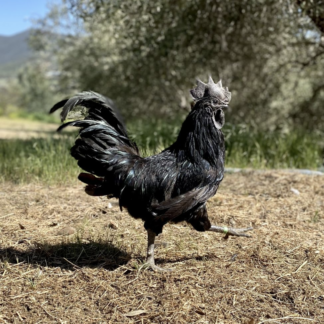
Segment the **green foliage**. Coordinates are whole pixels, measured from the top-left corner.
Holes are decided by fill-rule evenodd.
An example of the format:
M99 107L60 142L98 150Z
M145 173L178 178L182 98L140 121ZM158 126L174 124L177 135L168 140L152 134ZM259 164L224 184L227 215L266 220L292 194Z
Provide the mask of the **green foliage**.
M4 84L0 84L0 116L6 116L11 113L15 112L20 109L18 107L19 88L16 82L12 81L9 81Z
M35 63L27 65L21 71L18 76L19 94L19 106L23 108L26 112L31 113L43 113L47 112L52 105L55 99L53 86L49 77L46 76L46 72L45 67L41 64L35 61Z
M227 126L224 130L226 141L227 154L226 159L226 166L239 167L268 168L301 168L316 169L323 164L323 141L320 137L301 131L296 131L284 134L279 132L263 132L250 130L245 127L239 127ZM70 156L69 151L75 140L75 134L67 134L56 138L21 140L0 140L0 156L2 157L0 167L0 181L11 181L17 183L42 182L49 184L77 181L77 176L80 170L75 160ZM161 120L149 123L144 120L131 122L129 126L133 138L136 142L144 156L153 154L172 144L176 138L181 124L181 120L162 122Z
M9 62L5 64L1 64L0 73L0 79L6 79L11 78L17 75L20 69L22 69L25 64L26 66L26 59L21 59L23 60Z
M26 64L19 71L17 79L4 79L0 85L0 116L4 116L12 118L23 118L31 120L39 120L54 121L54 118L44 116L48 114L50 107L64 96L64 94L57 91L57 80L47 70L48 68L46 64L39 61L32 61Z
M323 129L324 116L321 112L324 100L322 83L324 62L323 41L316 26L298 5L295 1L247 0L224 1L218 0L144 1L138 0L112 1L90 0L65 0L66 6L54 8L46 19L41 20L34 34L33 43L54 61L60 73L60 89L92 89L114 99L126 117L143 116L149 111L157 117L175 115L184 107L188 107L190 98L188 91L193 85L195 78L199 77L205 81L209 73L216 79L221 78L233 93L231 120L236 123L243 123L265 129L291 129L298 125L309 129L315 127ZM300 96L295 95L296 85L306 83L309 91ZM59 37L58 33L68 25L71 32Z

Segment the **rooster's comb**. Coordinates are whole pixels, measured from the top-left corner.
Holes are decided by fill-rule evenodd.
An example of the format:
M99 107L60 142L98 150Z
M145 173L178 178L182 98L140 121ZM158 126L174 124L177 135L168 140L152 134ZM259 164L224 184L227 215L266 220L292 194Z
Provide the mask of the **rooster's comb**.
M190 90L190 92L192 96L195 100L198 100L207 97L213 97L217 99L222 103L226 105L228 105L228 104L231 99L231 92L229 92L227 87L223 88L221 80L220 80L216 85L210 75L208 83L206 84L198 79L196 88Z

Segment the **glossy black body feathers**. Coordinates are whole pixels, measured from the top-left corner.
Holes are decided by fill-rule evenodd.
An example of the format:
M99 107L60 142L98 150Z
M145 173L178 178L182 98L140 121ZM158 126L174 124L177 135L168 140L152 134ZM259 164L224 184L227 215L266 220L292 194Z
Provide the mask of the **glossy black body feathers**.
M125 206L132 217L144 219L146 229L151 229L157 234L161 233L164 225L168 222L188 221L198 231L208 230L211 226L207 216L206 201L215 194L223 178L225 153L224 138L220 129L215 126L215 119L220 109L212 105L211 98L207 97L197 101L194 107L185 120L175 143L160 153L146 158L140 156L137 146L129 138L123 124L119 119L113 109L113 104L104 97L94 92L83 92L68 100L64 100L55 105L51 111L63 108L61 116L63 121L73 107L82 106L88 109L86 119L66 123L59 128L60 130L68 126L80 127L79 136L71 150L71 155L78 161L78 165L88 173L81 173L79 179L87 184L86 192L91 195L105 195L118 198L121 208Z

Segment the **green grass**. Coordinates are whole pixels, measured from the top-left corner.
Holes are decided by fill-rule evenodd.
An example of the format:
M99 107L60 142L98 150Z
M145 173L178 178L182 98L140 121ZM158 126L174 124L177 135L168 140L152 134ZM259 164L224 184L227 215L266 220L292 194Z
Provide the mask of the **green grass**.
M30 112L22 110L17 109L17 110L8 114L7 118L12 119L22 119L32 121L37 121L47 123L57 123L59 122L59 118L55 115L51 114L47 114L40 112Z
M227 125L223 128L226 144L226 166L244 168L248 167L255 168L298 168L317 169L323 165L324 151L324 143L323 136L305 131L298 130L288 133L283 133L278 131L272 132L265 132L253 130L243 125L237 126ZM166 122L159 120L149 122L141 120L131 123L128 128L132 137L146 156L160 151L174 142L180 130L182 120L180 119Z
M274 168L298 168L317 169L323 165L323 141L319 135L299 131L283 134L276 132L269 132L251 131L244 127L232 127L228 126L224 130L226 141L227 154L226 159L226 166L231 167ZM75 181L80 170L77 165L75 160L70 156L69 151L74 142L76 134L67 134L58 138L19 140L0 140L0 181L10 181L16 183L41 182L51 184ZM165 123L158 121L150 123L138 121L130 124L129 128L133 138L137 143L144 155L150 155L170 145L175 139L179 131L181 121Z
M70 182L77 177L79 169L76 164L76 161L70 156L69 151L74 141L74 137L70 135L59 138L54 138L42 139L44 138L25 140L0 140L0 154L1 158L0 169L0 181L10 181L16 183L42 182L50 184L59 183L65 183Z
M324 150L324 143L323 136L305 131L297 130L287 133L282 133L277 131L273 132L268 132L254 131L242 126L237 127L231 126L227 126L224 130L226 140L227 158L227 166L237 167L268 168L284 168L317 169L323 166Z
M166 120L147 120L143 119L137 120L132 121L127 124L127 129L131 137L137 144L140 147L142 154L147 156L153 154L157 153L170 145L175 141L180 130L183 119L179 118L180 119Z

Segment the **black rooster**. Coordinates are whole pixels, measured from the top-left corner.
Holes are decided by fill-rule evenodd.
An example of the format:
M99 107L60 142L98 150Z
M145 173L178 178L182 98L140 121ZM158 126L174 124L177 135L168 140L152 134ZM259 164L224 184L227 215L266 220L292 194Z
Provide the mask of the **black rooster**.
M236 229L224 227L212 226L209 221L206 206L206 201L215 194L224 175L224 166L225 150L224 137L221 131L225 121L223 109L227 108L232 95L227 88L223 88L221 81L215 84L210 76L208 84L197 80L197 87L191 91L195 104L183 124L176 142L159 154L144 158L140 156L137 146L129 138L125 128L114 112L112 102L99 94L92 92L82 92L71 98L59 102L51 109L51 113L62 107L61 118L63 122L71 110L78 106L85 107L87 111L85 119L65 123L58 130L62 129L68 126L80 127L79 136L71 150L71 155L78 160L78 165L88 173L81 173L78 178L87 185L85 190L89 195L115 197L119 199L120 208L125 207L133 218L141 218L148 233L147 264L154 270L163 270L155 265L154 256L154 243L156 235L162 232L163 226L169 222L177 222L185 221L189 223L198 231L211 231L223 233L227 235L242 236L249 237L245 233L253 228Z

